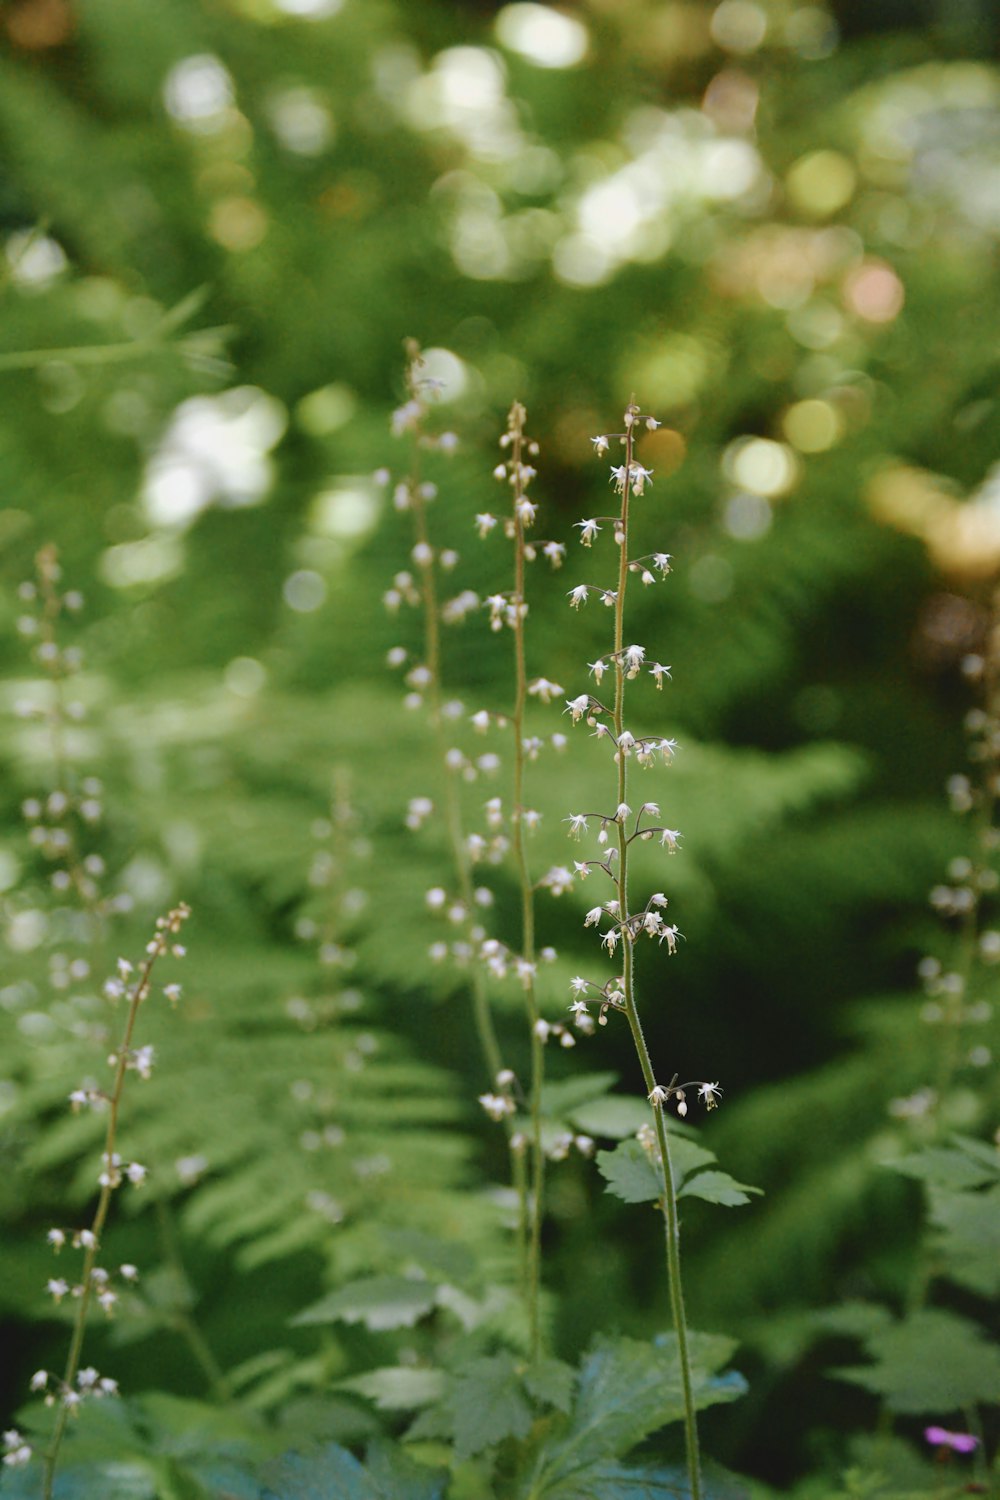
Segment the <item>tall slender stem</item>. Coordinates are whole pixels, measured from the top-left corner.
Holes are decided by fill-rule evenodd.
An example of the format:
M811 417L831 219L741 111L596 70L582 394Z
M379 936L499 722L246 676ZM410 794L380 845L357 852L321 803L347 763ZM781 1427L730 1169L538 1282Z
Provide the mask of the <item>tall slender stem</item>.
M653 1113L662 1174L661 1208L663 1216L669 1291L680 1366L684 1411L686 1454L692 1500L701 1500L702 1488L696 1416L681 1275L679 1220L666 1122L662 1106L654 1102ZM634 422L637 410L631 402L626 423L624 478L621 488L621 509L615 537L620 550L618 583L615 601L614 643L615 696L613 713L615 742L622 741L626 676L624 648L624 620L628 578L629 510L633 474ZM623 948L623 990L625 1011L648 1095L652 1095L657 1083L638 1010L635 992L633 938L628 920L629 841L624 813L617 818L618 851L616 887ZM617 752L619 809L627 802L628 778L628 757L621 748Z
M530 1116L531 1120L531 1191L528 1263L528 1306L531 1355L537 1360L541 1353L540 1291L541 1285L541 1234L544 1192L545 1159L542 1145L541 1104L545 1059L534 979L536 961L534 891L529 869L524 837L525 721L527 682L525 654L525 541L522 505L523 498L524 408L516 402L510 416L515 573L512 607L515 665L515 700L512 722L514 750L512 841L521 894L521 948L524 961L524 986L531 1036Z
M96 1285L95 1270L102 1234L114 1192L122 1180L115 1157L119 1115L125 1079L130 1063L132 1040L139 1009L149 992L153 968L158 958L168 950L167 933L177 931L188 914L188 907L180 906L158 922L158 931L130 992L125 1025L117 1052L112 1087L107 1099L108 1111L99 1199L87 1239L72 1335L62 1379L56 1422L44 1462L42 1500L51 1500L60 1451L70 1413L76 1406L72 1398L80 1364L88 1311Z

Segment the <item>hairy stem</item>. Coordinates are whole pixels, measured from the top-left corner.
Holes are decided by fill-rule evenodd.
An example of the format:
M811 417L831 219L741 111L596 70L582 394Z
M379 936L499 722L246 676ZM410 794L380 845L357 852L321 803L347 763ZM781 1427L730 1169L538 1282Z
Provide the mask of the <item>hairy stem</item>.
M511 410L515 576L512 601L515 666L515 701L512 719L514 754L512 841L521 894L522 956L526 964L524 986L531 1036L530 1116L531 1120L531 1191L528 1260L528 1309L531 1352L536 1361L541 1355L540 1289L541 1285L541 1239L545 1166L541 1127L541 1095L544 1079L544 1043L538 1026L539 1012L534 982L535 940L534 891L529 870L524 838L525 718L527 683L525 656L525 537L520 503L523 497L524 408L517 404Z

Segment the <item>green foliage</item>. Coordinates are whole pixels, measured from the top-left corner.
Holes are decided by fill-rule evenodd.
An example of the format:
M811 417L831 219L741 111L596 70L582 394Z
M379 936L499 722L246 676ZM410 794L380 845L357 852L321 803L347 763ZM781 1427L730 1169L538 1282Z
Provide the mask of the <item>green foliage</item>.
M676 1136L671 1146L671 1165L678 1197L693 1197L725 1206L739 1206L750 1202L749 1194L763 1191L737 1182L728 1174L719 1170L701 1171L716 1158L714 1153L681 1136ZM606 1190L627 1203L658 1201L662 1195L662 1184L659 1172L646 1148L639 1141L623 1141L614 1151L598 1153L597 1166L609 1185Z

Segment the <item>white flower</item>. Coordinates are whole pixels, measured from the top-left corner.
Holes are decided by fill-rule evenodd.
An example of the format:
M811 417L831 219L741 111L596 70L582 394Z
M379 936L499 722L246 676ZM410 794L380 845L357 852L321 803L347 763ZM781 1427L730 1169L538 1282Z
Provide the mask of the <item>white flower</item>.
M66 1241L66 1234L62 1229L56 1228L52 1228L47 1233L47 1241L57 1253L63 1247Z
M669 679L671 674L671 668L658 662L649 667L650 674L654 676L657 689L662 689L664 676Z
M119 1268L119 1275L125 1280L129 1282L136 1282L140 1276L137 1268L134 1264L128 1263L123 1263Z
M617 591L608 589L601 592L601 603L606 607L613 608L617 601Z
M627 803L622 802L618 805L613 819L620 824L624 823L631 813L631 809Z
M581 529L581 534L580 540L583 546L590 547L595 536L599 534L601 529L596 520L597 519L589 518L573 524Z
M549 888L553 895L557 897L572 888L573 880L573 875L566 867L554 866L542 879L541 884Z
M654 565L660 572L664 576L671 571L671 555L663 553L655 553L652 555Z
M554 696L562 695L564 689L558 684L544 677L540 677L530 684L527 690L529 694L539 697L541 702L548 704Z
M568 596L570 600L572 608L579 608L582 604L586 603L589 591L587 585L583 584L575 587L570 591Z
M582 994L586 992L589 987L589 982L580 976L574 976L570 983L571 992L577 994Z
M29 1388L33 1391L37 1391L45 1389L49 1378L46 1370L42 1369L35 1372L31 1379Z
M125 1174L132 1185L138 1187L144 1185L148 1172L148 1167L136 1162L131 1162L126 1168Z
M537 507L533 502L522 496L517 502L516 509L518 517L523 525L532 525L536 517Z
M678 845L681 835L679 831L664 828L661 832L660 839L661 846L667 847L668 851L672 853L677 851Z
M553 568L557 568L561 566L566 554L566 548L564 544L553 541L549 541L544 544L542 549L543 553L552 564Z
M590 694L584 693L571 700L566 700L566 711L570 711L572 723L577 723L588 711L590 707Z
M662 1106L667 1100L669 1096L667 1090L663 1087L659 1085L655 1085L648 1095L648 1101L654 1108Z
M628 677L633 680L637 675L644 659L644 646L632 644L626 647L623 654Z
M601 456L609 449L609 440L607 436L603 435L599 435L590 439L594 446L595 456Z
M585 917L584 926L587 927L597 924L602 918L604 910L602 906L598 906L589 910Z
M69 1291L69 1286L64 1278L50 1278L46 1284L46 1290L58 1304Z
M650 416L645 419L646 428L651 431L654 431L661 426L660 421Z
M588 829L586 815L582 814L575 814L564 820L570 822L570 836L578 839L582 833L586 833Z
M475 517L475 523L480 537L484 539L497 524L497 518L489 512L477 513Z
M620 935L618 928L611 928L603 935L602 940L603 945L607 948L609 954L614 954Z
M698 1089L698 1096L706 1105L709 1110L717 1107L718 1103L718 1097L722 1091L717 1081L710 1083L702 1083Z
M447 893L443 888L437 887L429 889L425 894L425 904L432 910L441 910L445 906L447 899Z

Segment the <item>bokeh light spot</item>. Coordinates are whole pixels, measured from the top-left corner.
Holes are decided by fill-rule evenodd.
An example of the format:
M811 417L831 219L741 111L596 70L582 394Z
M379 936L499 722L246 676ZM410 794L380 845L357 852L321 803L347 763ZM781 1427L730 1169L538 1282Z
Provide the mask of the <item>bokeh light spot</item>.
M844 300L848 308L864 320L876 324L890 323L902 310L905 299L904 287L896 272L885 262L869 259L845 278L843 289Z
M800 452L810 454L824 452L833 446L843 434L844 424L840 411L828 401L817 399L807 399L796 403L785 412L782 424L785 435L790 443Z
M817 150L801 157L789 168L785 184L790 201L799 212L814 218L827 218L837 213L849 202L855 191L857 180L855 169L846 156L834 150Z
M763 43L767 30L767 16L763 8L752 0L724 0L713 13L710 24L710 32L713 40L723 50L742 55L754 52Z
M587 30L579 19L545 5L533 3L513 3L502 8L496 18L496 33L501 44L540 67L557 69L570 67L581 61L586 54L589 40Z
M311 570L297 570L285 579L282 589L283 598L291 609L299 613L310 613L320 608L325 601L327 592L326 584L321 575Z

